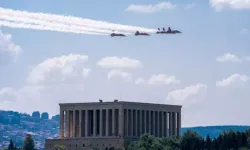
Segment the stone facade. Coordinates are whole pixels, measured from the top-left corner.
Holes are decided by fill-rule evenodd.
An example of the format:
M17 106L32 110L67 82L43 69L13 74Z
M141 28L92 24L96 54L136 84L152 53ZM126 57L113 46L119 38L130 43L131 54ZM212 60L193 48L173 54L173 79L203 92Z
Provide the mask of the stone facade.
M60 137L57 139L47 139L45 143L45 150L53 150L56 144L64 145L68 149L73 150L82 149L80 150L97 149L104 149L107 147L122 148L131 140L136 140L145 133L149 133L157 137L164 137L172 135L180 136L181 126L181 106L173 105L166 105L146 103L128 102L115 100L114 102L102 102L100 99L100 102L86 103L70 103L60 104Z

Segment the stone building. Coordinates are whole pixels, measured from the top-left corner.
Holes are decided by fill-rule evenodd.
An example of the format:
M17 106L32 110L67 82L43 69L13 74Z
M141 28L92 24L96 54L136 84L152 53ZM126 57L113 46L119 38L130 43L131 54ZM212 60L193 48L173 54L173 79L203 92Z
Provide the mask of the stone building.
M83 103L68 103L60 104L60 137L56 139L47 139L45 145L45 149L49 150L54 149L56 144L64 145L67 149L78 150L97 148L101 150L107 147L122 148L130 141L139 139L139 137L145 133L149 133L157 137L164 137L172 135L180 136L181 124L181 106L173 105L167 105L146 103L128 102L115 100L112 102L103 102L100 100L99 102Z

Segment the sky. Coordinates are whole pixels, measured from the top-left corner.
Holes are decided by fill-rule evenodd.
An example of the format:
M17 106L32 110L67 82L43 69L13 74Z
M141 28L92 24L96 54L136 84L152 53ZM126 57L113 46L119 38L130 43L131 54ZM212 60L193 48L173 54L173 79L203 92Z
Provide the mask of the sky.
M198 0L175 0L167 1L151 0L123 1L114 3L110 0L106 1L56 0L24 0L20 1L12 0L1 0L0 5L0 109L30 113L34 111L47 112L51 115L59 114L59 103L96 102L100 99L107 101L117 100L182 105L182 126L237 125L250 125L250 115L249 111L250 99L250 41L250 0ZM170 35L156 35L157 28L168 27L182 31L182 34ZM133 36L136 30L152 34L150 36ZM127 37L112 37L108 35L114 31L118 33L124 33Z

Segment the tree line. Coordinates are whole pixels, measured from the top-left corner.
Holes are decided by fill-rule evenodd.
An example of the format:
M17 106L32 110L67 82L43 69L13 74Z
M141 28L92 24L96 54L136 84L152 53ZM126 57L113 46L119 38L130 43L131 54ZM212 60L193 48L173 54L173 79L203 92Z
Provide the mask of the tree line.
M248 129L248 130L240 132L241 131L231 131L233 130L224 131L217 137L212 139L208 134L206 137L201 137L198 133L190 130L188 130L180 137L173 136L161 138L155 137L149 134L145 134L137 141L130 142L130 144L125 148L128 150L239 150L237 149L245 150L250 149L250 129Z
M208 134L206 137L201 137L197 132L189 130L183 133L183 135L179 137L175 136L164 137L162 138L152 136L154 135L146 134L142 135L138 141L132 141L125 145L125 150L240 150L246 150L250 149L250 129L241 132L239 131L227 130L229 131L224 131L217 137L212 139ZM11 139L7 150L35 150L35 146L34 141L31 135L27 134L22 147L17 148ZM57 144L56 149L64 150L65 148ZM113 150L115 148L109 148Z
M35 144L33 139L31 135L29 134L26 135L26 136L22 147L17 147L14 143L12 139L10 139L10 141L9 145L7 149L3 149L6 150L35 150Z

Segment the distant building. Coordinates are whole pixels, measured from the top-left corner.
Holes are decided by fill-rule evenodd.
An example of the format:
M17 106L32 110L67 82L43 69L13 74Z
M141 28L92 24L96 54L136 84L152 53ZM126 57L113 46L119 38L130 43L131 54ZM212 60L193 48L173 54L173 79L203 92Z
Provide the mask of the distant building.
M166 105L145 103L129 102L119 101L115 100L114 102L102 102L100 99L100 102L86 103L72 103L60 104L60 137L56 139L47 139L45 142L45 150L52 150L58 144L63 145L69 150L94 148L103 149L112 147L117 148L123 148L128 141L140 139L138 138L145 133L149 133L157 137L166 137L172 135L180 136L181 124L181 106L173 105Z

